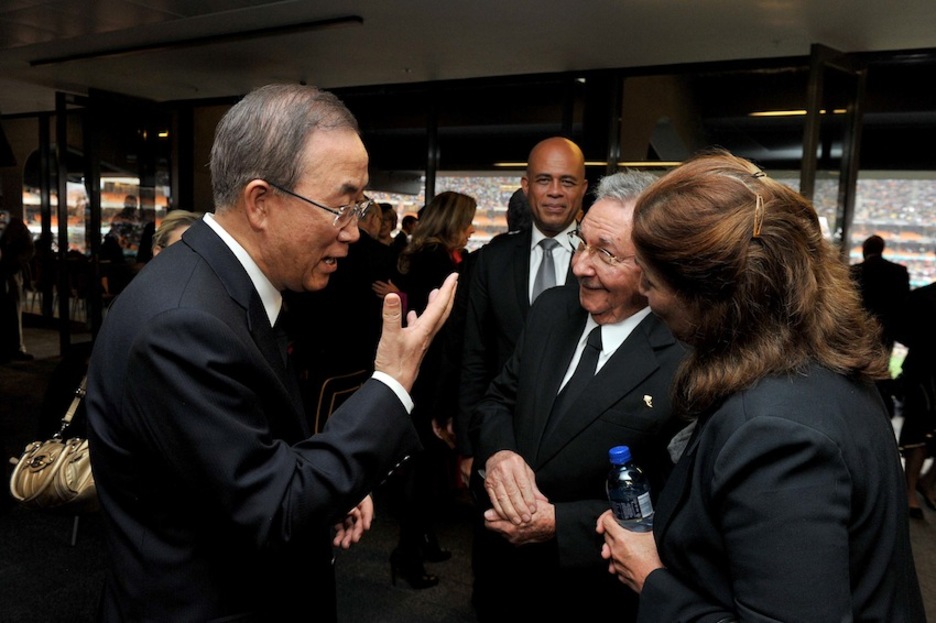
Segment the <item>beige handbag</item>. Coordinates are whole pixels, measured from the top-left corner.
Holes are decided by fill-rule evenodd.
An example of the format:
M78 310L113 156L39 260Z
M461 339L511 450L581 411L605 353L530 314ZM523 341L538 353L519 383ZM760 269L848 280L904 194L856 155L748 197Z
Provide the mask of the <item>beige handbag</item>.
M86 377L81 383L57 433L49 440L32 442L27 446L19 459L10 459L16 463L10 482L10 490L13 497L29 508L65 510L73 512L93 510L98 506L87 440L79 438L62 439L85 393Z

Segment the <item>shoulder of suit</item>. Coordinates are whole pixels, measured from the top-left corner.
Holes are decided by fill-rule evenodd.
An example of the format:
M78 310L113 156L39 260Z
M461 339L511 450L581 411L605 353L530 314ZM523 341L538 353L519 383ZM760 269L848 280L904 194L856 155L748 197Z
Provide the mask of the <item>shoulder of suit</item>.
M681 357L686 352L686 348L682 343L677 340L668 327L661 319L651 312L641 322L637 327L643 329L646 333L648 339L653 347L658 348L662 348L673 347Z
M578 283L574 284L567 284L551 288L543 292L536 300L531 307L528 318L552 316L559 317L576 316L580 313L586 315L586 311L580 307Z
M513 231L498 234L482 247L482 249L497 249L503 247L512 247L525 238L529 239L531 235L530 230L522 230L518 231Z

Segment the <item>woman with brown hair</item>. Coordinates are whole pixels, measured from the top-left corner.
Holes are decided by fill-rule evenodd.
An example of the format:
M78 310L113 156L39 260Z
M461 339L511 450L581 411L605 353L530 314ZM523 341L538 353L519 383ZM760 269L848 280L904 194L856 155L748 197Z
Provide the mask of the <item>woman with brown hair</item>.
M410 243L400 255L397 268L400 274L401 289L408 295L407 304L410 309L417 309L417 305L425 303L431 290L438 287L448 274L455 271L460 263L469 238L474 231L472 224L477 206L476 200L470 196L451 191L446 191L436 196L419 212L419 218Z
M450 414L439 412L436 407L444 402L439 395L446 343L453 342L445 333L431 345L425 356L411 393L415 405L412 416L424 448L422 452L415 454L399 475L396 508L400 524L400 541L391 558L392 578L400 574L414 589L428 588L438 583L438 577L425 571L423 561L438 562L448 559L452 554L440 547L433 528L433 516L438 513L439 501L447 498L450 467L453 457L450 449L440 440ZM429 293L440 286L449 274L459 271L465 246L474 230L472 223L477 207L476 200L468 195L449 191L438 194L421 211L412 240L398 258L399 287L406 295L408 309L422 309L428 301ZM451 331L453 326L449 323L442 331Z
M692 351L674 380L674 405L695 427L684 448L670 447L680 458L658 501L652 534L627 533L608 512L598 520L610 571L640 594L639 621L923 621L924 613L910 548L903 478L892 427L873 381L886 375L886 361L872 320L866 315L837 251L823 238L816 213L808 201L741 158L720 151L692 159L656 182L638 200L632 233L642 274L641 289L653 310Z

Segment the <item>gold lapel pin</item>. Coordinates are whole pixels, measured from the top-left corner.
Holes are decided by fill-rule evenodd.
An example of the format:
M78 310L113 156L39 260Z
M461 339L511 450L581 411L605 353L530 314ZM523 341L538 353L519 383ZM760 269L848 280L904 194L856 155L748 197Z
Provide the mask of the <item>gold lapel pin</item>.
M652 408L653 408L653 403L652 405L653 397L650 395L643 395L643 400L647 407Z

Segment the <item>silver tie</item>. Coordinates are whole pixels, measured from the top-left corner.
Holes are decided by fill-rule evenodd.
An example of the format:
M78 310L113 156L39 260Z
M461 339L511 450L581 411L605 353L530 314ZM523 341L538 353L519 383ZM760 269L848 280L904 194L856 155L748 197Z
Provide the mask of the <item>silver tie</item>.
M543 251L543 257L538 268L534 281L532 297L532 303L546 289L556 286L555 269L555 264L553 254L553 250L559 246L558 242L551 238L545 238L538 243Z

